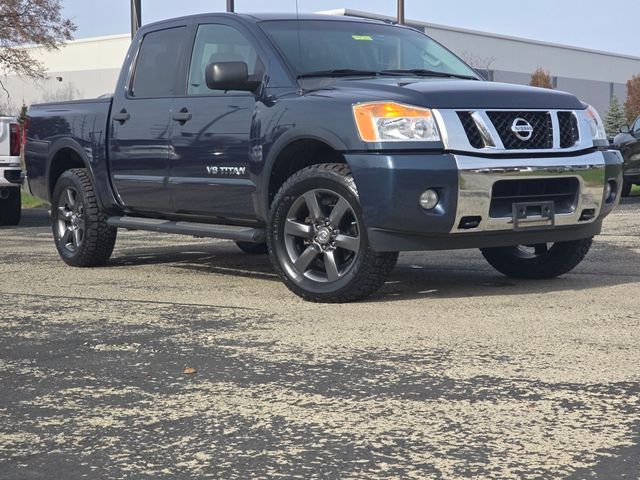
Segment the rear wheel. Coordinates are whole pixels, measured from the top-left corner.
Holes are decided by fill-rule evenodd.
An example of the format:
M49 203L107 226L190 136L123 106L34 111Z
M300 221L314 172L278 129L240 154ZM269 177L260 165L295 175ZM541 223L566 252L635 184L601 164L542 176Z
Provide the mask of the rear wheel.
M106 264L112 253L116 241L117 229L108 226L106 214L100 210L90 178L85 169L74 169L64 172L57 183L53 193L51 211L54 240L58 251L64 262L70 265L80 267L100 266Z
M398 253L374 252L368 242L357 191L348 166L341 164L322 164L306 168L293 175L281 188L273 201L268 230L269 253L276 270L288 288L301 297L309 301L334 303L354 301L368 296L380 288L397 261Z
M621 192L621 196L623 197L627 197L630 195L633 185L632 183L626 180L623 180L623 184Z
M259 243L255 243L247 242L237 241L236 244L241 251L247 254L252 255L264 255L268 253L268 248L266 242Z
M586 256L592 244L592 238L582 239L582 240L534 245L483 249L481 251L486 260L498 271L509 277L524 279L549 279L562 275L574 269Z
M21 217L21 194L19 188L9 188L0 190L0 226L14 226L19 224Z

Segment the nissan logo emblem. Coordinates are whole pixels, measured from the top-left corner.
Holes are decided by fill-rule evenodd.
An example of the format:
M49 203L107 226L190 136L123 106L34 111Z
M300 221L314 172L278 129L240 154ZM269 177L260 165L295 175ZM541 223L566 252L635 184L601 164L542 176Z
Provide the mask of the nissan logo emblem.
M519 117L514 120L511 127L511 131L522 141L527 141L531 139L534 130L532 126L528 121L524 119Z

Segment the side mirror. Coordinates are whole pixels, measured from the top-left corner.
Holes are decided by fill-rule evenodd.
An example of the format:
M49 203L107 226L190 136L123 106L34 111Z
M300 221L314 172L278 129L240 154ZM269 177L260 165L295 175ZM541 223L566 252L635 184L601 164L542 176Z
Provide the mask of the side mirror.
M220 62L210 64L206 67L205 76L206 84L209 89L216 90L229 90L252 91L256 90L261 83L258 81L249 81L248 76L248 68L246 62Z
M620 126L620 133L624 133L626 134L630 133L630 126L627 124L623 124L625 125Z

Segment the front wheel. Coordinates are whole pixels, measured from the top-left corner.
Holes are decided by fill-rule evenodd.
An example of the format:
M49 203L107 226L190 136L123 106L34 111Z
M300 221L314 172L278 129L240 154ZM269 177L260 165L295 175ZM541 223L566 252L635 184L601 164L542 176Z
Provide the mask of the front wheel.
M288 288L301 297L309 301L335 303L354 301L368 296L380 288L395 265L399 254L375 252L370 247L364 225L358 194L349 167L343 164L322 164L308 167L294 174L280 189L273 201L268 230L269 255L277 272Z
M543 244L481 249L483 255L490 265L503 274L510 277L522 279L546 279L558 277L574 269L585 257L589 251L592 244L593 237L581 240Z
M108 226L107 217L100 209L90 177L85 169L73 169L63 173L56 184L52 197L51 213L54 240L60 256L67 265L79 267L89 267L105 265L110 257L114 248L118 229Z

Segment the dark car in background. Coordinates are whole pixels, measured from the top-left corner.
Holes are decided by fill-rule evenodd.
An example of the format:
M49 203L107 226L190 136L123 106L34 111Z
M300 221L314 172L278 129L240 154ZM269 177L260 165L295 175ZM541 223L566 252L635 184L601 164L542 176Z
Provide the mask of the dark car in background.
M625 125L621 128L621 132L614 139L613 143L615 147L621 151L624 160L623 167L623 181L622 196L629 196L633 185L640 185L640 117L638 117L631 127Z

